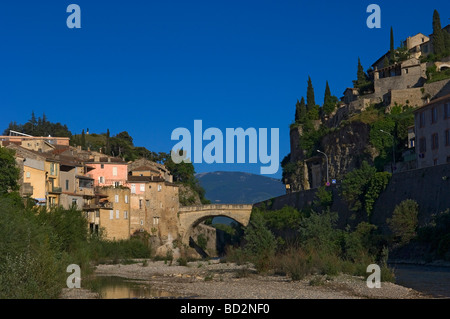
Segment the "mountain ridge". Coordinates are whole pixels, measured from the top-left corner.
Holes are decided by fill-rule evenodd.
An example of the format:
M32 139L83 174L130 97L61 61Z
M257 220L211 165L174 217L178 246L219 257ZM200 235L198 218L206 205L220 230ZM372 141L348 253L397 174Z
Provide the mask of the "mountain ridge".
M285 194L285 187L281 181L277 179L260 175L245 172L225 171L217 171L213 172L199 173L194 175L206 192L205 196L213 204L252 204L266 200L270 198Z

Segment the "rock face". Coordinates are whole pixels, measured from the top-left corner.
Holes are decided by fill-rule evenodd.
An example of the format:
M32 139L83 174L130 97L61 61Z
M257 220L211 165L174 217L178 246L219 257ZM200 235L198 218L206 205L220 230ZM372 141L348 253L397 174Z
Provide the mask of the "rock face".
M329 182L332 179L341 179L348 172L360 166L364 160L371 164L377 155L376 150L369 144L370 130L370 126L361 122L352 122L348 124L334 129L322 138L319 144L319 149L328 156L328 168ZM291 192L315 188L325 184L327 175L327 170L326 157L321 153L309 158L304 157L305 152L300 147L300 141L302 137L302 126L291 128L290 137L291 146L290 161L290 168L285 177L284 182L289 185Z
M377 155L375 148L371 146L369 140L370 126L361 122L353 122L325 136L321 142L322 150L327 154L329 161L329 174L330 178L334 178L341 179L344 174L356 168L359 168L364 160L371 164ZM326 167L324 172L326 176Z

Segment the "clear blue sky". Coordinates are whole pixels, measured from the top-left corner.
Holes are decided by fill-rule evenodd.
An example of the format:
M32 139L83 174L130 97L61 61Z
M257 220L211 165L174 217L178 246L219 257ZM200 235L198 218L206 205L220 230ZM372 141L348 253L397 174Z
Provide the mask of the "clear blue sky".
M103 1L94 0L22 1L0 1L0 131L4 130L10 121L25 123L33 111L40 117L44 112L50 121L66 124L74 135L89 127L90 132L103 133L108 127L113 135L128 130L136 146L144 146L153 151L169 151L176 142L169 138L176 127L185 127L193 131L193 120L202 119L203 127L234 128L280 128L280 162L289 151L289 125L293 122L296 100L305 95L308 75L312 78L317 103L322 105L325 80L329 81L332 93L339 97L355 78L358 55L365 69L389 49L389 31L393 25L396 47L404 39L419 32L430 34L432 30L432 16L434 8L440 12L442 27L450 23L450 1L409 1L406 7L404 1L237 1L233 0ZM259 173L259 164L195 164L196 172L231 170ZM371 2L381 6L381 29L368 29L366 8ZM66 8L73 2L81 7L81 29L68 29ZM281 178L281 169L272 177Z

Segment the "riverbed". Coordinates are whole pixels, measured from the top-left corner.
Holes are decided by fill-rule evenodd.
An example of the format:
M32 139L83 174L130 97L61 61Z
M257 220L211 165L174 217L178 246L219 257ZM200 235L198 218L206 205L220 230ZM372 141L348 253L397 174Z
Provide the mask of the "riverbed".
M293 281L287 276L270 274L263 275L257 274L251 264L239 265L232 263L221 263L217 260L189 262L186 266L170 265L162 261L144 261L131 264L97 265L95 272L95 276L106 283L103 287L97 286L97 293L84 296L80 290L77 294L77 298L104 298L108 299L133 298L178 298L229 299L364 299L371 298L394 299L404 299L427 298L431 297L412 289L388 282L382 284L381 288L368 288L363 277L345 275L333 276L308 276L298 281ZM61 298L76 298L71 290L66 289Z

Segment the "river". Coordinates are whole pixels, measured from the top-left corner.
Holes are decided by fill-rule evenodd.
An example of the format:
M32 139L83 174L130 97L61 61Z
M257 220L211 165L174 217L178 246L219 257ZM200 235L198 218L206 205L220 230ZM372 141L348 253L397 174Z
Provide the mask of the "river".
M436 298L450 298L450 267L426 266L418 265L396 264L390 264L389 266L394 269L394 271L396 278L396 284L411 288L423 293L428 294Z

